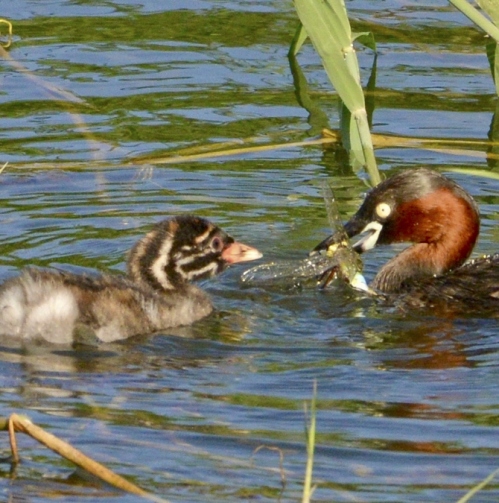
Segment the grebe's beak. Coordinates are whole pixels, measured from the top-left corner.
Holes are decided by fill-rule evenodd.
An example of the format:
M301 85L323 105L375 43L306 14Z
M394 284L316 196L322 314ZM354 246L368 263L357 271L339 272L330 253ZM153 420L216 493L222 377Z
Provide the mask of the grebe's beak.
M233 264L241 262L252 261L258 259L262 257L262 253L257 249L239 242L232 242L224 248L221 255L223 259L229 264Z
M359 231L351 234L347 231L348 235L351 237L358 235L360 235L360 239L352 245L353 249L359 253L365 252L375 247L376 245L383 227L381 223L376 221L371 221L366 225Z
M346 233L349 238L359 235L362 235L359 240L354 243L351 247L359 254L367 251L375 247L382 229L382 224L376 221L367 222L356 215L344 225L344 232L336 232L317 245L313 250L310 255L314 255L318 253L323 253L328 250L333 246L336 246L344 240L344 234Z

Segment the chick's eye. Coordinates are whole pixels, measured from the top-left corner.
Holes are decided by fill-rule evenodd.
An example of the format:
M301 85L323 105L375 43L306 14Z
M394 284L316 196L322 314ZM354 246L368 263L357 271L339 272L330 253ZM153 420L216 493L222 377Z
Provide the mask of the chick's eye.
M375 209L376 214L379 218L383 219L387 218L390 214L392 210L389 204L382 202L377 205Z
M212 250L218 252L222 250L223 248L223 244L222 240L218 237L214 237L211 242L211 246Z

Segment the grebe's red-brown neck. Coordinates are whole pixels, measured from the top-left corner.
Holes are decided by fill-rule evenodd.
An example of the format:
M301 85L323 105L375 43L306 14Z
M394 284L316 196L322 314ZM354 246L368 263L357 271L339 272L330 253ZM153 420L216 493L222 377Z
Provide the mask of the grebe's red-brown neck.
M371 287L384 292L395 292L401 290L405 285L424 277L439 276L462 265L472 252L479 233L479 212L476 204L467 192L451 180L436 172L426 169L403 171L386 180L370 191L358 211L345 226L347 234L352 237L358 234L364 235L353 247L360 252L366 251L378 244L387 244L399 242L410 242L415 243L386 264L376 276ZM316 249L327 248L336 238L332 236L320 244Z

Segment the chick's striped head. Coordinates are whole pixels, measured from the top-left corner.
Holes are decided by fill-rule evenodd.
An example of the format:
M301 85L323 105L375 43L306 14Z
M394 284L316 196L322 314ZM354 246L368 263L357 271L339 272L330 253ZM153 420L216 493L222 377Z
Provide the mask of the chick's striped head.
M228 266L234 263L253 260L261 257L261 253L254 248L235 241L232 237L210 222L205 219L193 216L178 216L158 223L145 237L138 242L132 250L128 262L129 275L138 283L145 284L159 290L172 290L185 283L213 276L221 272Z

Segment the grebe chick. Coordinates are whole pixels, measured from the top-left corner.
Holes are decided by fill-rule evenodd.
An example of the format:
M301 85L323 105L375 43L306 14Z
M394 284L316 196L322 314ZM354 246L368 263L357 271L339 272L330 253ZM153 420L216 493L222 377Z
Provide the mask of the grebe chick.
M385 264L376 275L370 286L375 291L382 294L397 294L399 305L409 305L413 307L435 307L442 312L466 314L487 313L499 316L499 255L483 257L464 264L470 255L478 237L480 220L478 207L470 195L452 180L434 171L422 168L403 171L389 178L370 191L357 212L344 226L349 238L361 234L361 239L352 246L360 253L371 249L378 244L409 242L414 243ZM338 239L332 235L319 244L312 253L325 250Z
M0 288L0 335L14 336L23 340L42 339L56 343L70 343L76 340L92 338L105 342L120 340L134 335L150 333L172 327L190 324L208 315L214 309L208 295L189 282L218 274L231 264L254 260L262 256L256 249L235 241L232 237L207 220L193 216L180 216L161 221L132 248L127 262L128 276L106 275L94 277L74 274L65 272L27 268L18 276L6 281Z

